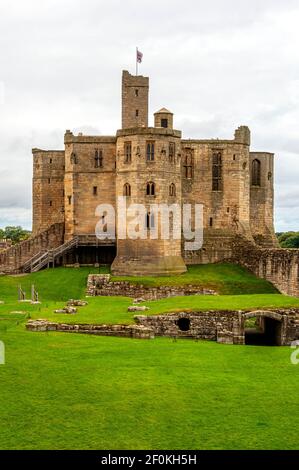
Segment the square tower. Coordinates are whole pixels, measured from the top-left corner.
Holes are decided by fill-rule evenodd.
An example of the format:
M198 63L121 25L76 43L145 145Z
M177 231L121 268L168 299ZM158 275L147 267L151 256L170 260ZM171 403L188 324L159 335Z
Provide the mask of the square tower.
M149 83L149 78L147 77L131 75L128 71L123 71L122 76L122 129L141 127L148 127L148 105Z

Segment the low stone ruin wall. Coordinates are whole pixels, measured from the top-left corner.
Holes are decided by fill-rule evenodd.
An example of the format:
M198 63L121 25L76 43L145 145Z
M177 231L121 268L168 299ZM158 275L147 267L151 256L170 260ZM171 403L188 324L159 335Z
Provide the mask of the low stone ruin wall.
M105 336L109 336L128 337L142 339L150 339L154 337L152 330L142 325L104 325L82 324L67 324L50 322L45 320L30 320L26 325L27 330L32 331L54 331L89 334Z
M275 334L275 344L281 346L291 345L294 341L299 340L299 309L273 309L269 311L208 311L172 313L152 316L140 315L134 317L136 325L102 325L80 324L67 324L50 322L45 320L29 320L25 328L31 331L54 331L91 334L96 335L126 337L144 339L151 339L157 336L166 336L176 338L186 338L215 341L227 344L245 344L246 336L246 319L256 318L260 326L267 319L275 320L277 327Z
M200 295L216 295L215 291L200 288L196 286L189 285L183 286L168 286L150 287L131 283L127 281L111 281L111 277L109 274L101 275L97 275L93 274L88 276L87 291L87 295L94 296L122 296L134 298L141 298L145 300L154 300L164 298L177 296Z
M184 312L150 316L144 315L137 315L134 317L137 324L150 328L156 336L163 336L189 338L217 341L224 333L229 342L236 344L243 344L243 341L237 337L239 318L238 312L234 311L203 311L201 312Z
M294 341L299 339L299 309L273 309L269 311L211 311L189 312L171 313L164 315L155 315L151 316L141 315L134 316L136 323L151 329L156 336L164 336L188 338L203 339L216 341L221 343L234 344L245 344L245 323L247 319L255 317L261 319L267 317L278 321L280 326L277 342L278 345L289 345Z

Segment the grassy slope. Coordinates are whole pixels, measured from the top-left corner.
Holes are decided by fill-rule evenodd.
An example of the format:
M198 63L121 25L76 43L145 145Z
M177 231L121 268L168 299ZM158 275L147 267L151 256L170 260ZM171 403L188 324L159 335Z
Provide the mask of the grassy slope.
M66 300L70 298L79 298L85 293L88 273L96 273L100 270L89 268L81 268L77 269L67 268L58 268L54 269L49 269L27 275L13 276L0 276L0 300L6 299L4 300L17 301L18 285L21 285L23 290L27 293L27 298L30 298L31 285L34 284L39 293L42 300L54 300L59 301Z
M177 286L191 284L201 287L214 289L220 294L225 294L238 295L236 294L278 293L273 285L266 281L257 277L242 267L226 263L221 264L189 266L187 274L169 277L118 277L112 276L112 280L128 280L133 283L149 286L170 285ZM65 300L82 296L85 292L88 273L97 273L100 271L95 268L83 268L78 269L68 268L60 268L50 269L22 276L4 276L0 277L0 300L2 298L13 300L17 300L17 288L20 283L23 289L27 292L27 297L30 297L30 292L31 284L34 283L42 298L49 300ZM101 272L108 272L107 268L101 268Z
M200 287L213 289L220 294L226 294L277 293L276 288L267 281L258 278L247 270L239 266L226 263L220 264L188 266L188 272L182 275L167 277L142 277L138 278L130 277L112 277L113 280L127 280L136 284L142 284L148 286L157 286L162 285L177 286L189 284L197 285Z
M84 298L85 294L87 277L90 272L98 272L87 268L76 269L61 268L47 270L26 276L16 277L0 277L0 299L5 299L5 304L0 306L0 316L9 314L13 311L25 311L33 318L45 318L54 321L73 323L133 323L133 314L127 312L127 308L133 302L129 299L122 297L101 297L88 299L89 306L78 309L78 315L68 315L54 314L54 310L63 307L67 299L74 298ZM188 282L198 283L204 286L211 285L214 271L214 284L217 290L237 294L241 291L242 295L196 296L171 298L145 303L150 307L149 314L156 314L178 310L239 309L249 309L279 307L299 307L299 299L280 295L271 284L257 278L243 269L234 265L222 264L224 265L191 266L188 275L179 276L170 279L175 280L188 278ZM35 306L16 302L18 283L29 295L32 282L39 292L42 304Z
M299 368L290 364L290 349L240 346L225 346L210 342L197 342L182 340L175 343L166 338L147 341L56 333L49 334L24 332L21 325L0 333L0 339L5 342L7 364L0 367L1 398L0 405L0 449L9 449L168 449L298 449L298 380Z

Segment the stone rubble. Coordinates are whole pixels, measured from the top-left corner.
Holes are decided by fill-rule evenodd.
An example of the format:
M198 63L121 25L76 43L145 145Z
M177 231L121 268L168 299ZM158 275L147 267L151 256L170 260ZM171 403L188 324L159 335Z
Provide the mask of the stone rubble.
M60 309L54 310L54 313L61 314L76 314L77 312L77 308L69 306L67 306L62 309Z
M67 306L71 306L76 307L84 306L88 305L88 302L87 301L79 300L70 299L67 303Z
M128 312L132 312L145 311L150 310L150 308L145 306L140 306L134 305L136 306L129 306L128 308Z

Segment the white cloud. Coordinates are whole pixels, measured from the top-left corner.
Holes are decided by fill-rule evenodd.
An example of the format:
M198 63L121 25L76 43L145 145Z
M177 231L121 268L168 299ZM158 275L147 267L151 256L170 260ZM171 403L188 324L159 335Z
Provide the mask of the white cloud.
M217 137L231 138L236 127L243 123L251 126L254 150L270 150L276 153L276 211L277 229L299 228L299 195L296 187L299 175L299 142L297 124L299 120L299 66L298 55L299 33L299 8L297 0L209 0L164 1L152 0L103 1L95 0L46 0L42 2L17 0L13 2L2 0L0 6L0 80L5 100L0 100L0 225L23 217L24 225L30 226L31 188L31 147L63 148L63 135L66 128L90 132L113 133L120 125L120 78L122 69L134 70L135 48L137 44L144 54L144 61L140 67L140 72L151 77L151 112L165 105L175 113L175 124L182 129L185 137L206 138Z

